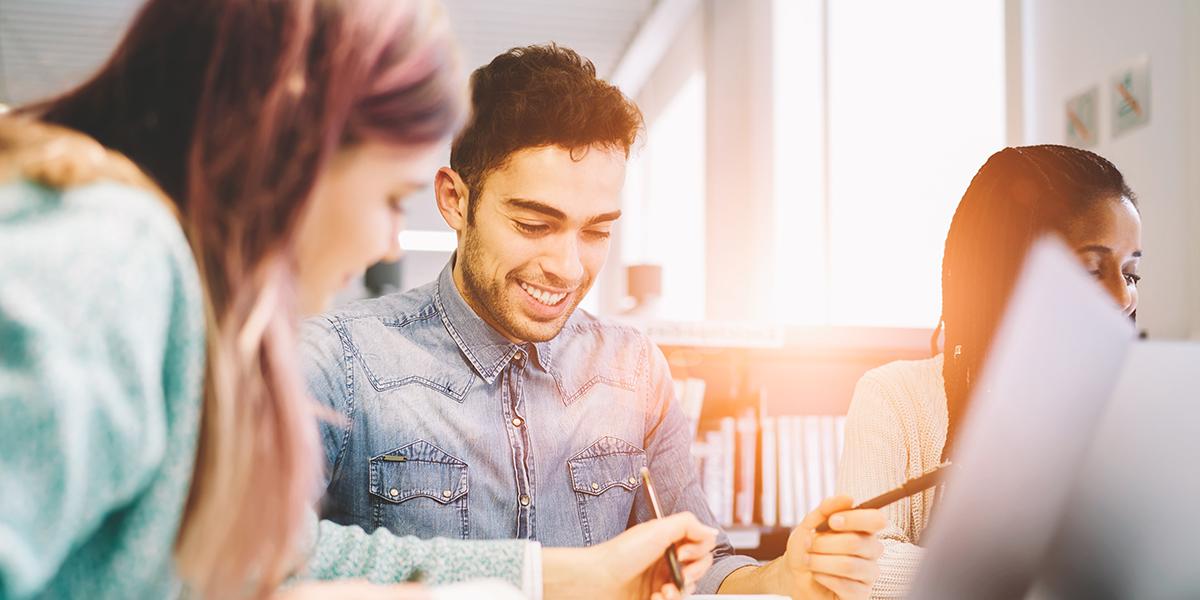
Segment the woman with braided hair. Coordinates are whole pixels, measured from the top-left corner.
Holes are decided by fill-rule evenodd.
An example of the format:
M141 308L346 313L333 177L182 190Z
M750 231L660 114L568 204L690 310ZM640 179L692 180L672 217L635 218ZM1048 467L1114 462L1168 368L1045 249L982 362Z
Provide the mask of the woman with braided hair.
M862 499L892 488L952 457L956 435L969 408L970 394L1029 248L1040 237L1050 232L1061 237L1122 310L1133 319L1138 301L1138 269L1141 252L1141 224L1135 196L1114 164L1089 151L1064 146L1044 145L1005 149L992 155L973 178L953 217L945 243L942 271L942 315L931 341L931 358L913 361L896 361L868 372L858 381L847 419L844 451L839 472L838 492ZM884 508L889 524L880 534L885 547L872 597L903 597L916 572L922 551L918 544L936 498L932 489Z

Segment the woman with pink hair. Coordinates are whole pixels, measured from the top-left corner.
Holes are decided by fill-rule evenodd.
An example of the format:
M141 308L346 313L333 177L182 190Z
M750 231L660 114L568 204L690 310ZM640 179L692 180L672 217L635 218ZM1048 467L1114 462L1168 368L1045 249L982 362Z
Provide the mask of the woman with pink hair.
M309 403L297 372L295 330L299 316L318 311L349 278L381 258L397 254L403 200L426 183L432 160L463 118L463 85L443 16L435 3L415 0L152 0L143 7L112 57L91 79L70 92L0 119L0 403L0 482L0 597L164 597L183 589L199 598L266 597L287 578L362 578L385 583L422 579L434 583L489 577L507 580L534 596L677 597L661 558L669 543L678 543L686 579L693 582L708 568L715 534L687 514L647 523L604 545L583 549L546 549L527 541L419 540L316 522L312 508L321 471L315 419L326 418ZM292 588L288 593L370 597L399 590L356 583Z

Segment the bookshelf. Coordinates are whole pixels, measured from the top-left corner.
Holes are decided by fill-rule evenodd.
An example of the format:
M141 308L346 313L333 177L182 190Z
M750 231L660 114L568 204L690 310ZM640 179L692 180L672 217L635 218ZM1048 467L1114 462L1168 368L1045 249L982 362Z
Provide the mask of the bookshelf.
M745 528L746 541L737 542L739 546L749 549L755 547L751 533L778 528L789 530L796 525L826 497L833 495L844 430L844 417L839 415L762 415L755 411L748 411L740 417L722 417L715 428L701 428L699 439L693 443L694 468L708 503L719 523L726 528Z
M856 382L867 370L894 360L927 358L930 330L910 329L736 327L719 323L709 330L702 324L664 326L651 324L644 329L660 346L670 363L681 407L692 423L694 435L693 458L707 500L739 553L766 560L782 555L792 527L822 498L833 493L845 416Z

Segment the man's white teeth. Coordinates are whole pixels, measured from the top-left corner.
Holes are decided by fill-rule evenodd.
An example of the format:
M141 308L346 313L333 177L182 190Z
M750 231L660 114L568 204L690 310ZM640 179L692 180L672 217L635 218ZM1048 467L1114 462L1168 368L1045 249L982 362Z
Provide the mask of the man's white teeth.
M554 306L563 300L567 294L563 293L552 294L536 288L521 281L520 286L524 290L537 300L542 303L549 306Z

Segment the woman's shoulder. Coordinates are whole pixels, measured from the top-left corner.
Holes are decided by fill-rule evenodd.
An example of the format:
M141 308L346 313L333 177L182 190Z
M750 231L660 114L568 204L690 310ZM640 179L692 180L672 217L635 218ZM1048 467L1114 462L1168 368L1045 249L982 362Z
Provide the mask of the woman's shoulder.
M911 360L896 360L871 369L864 374L863 378L881 382L896 382L926 379L940 379L943 363L942 354L927 358Z
M191 252L172 205L132 163L81 134L20 118L0 117L0 248L0 271L6 271L11 281L22 275L26 278L55 280L72 277L88 279L94 286L131 269L151 267L170 271L177 283L191 285L195 277Z
M20 319L30 327L39 322L59 328L84 327L98 335L133 319L194 331L203 325L203 292L194 259L172 204L127 160L80 134L22 119L4 117L0 119L0 280L5 282L0 294L7 318Z
M0 116L0 181L23 179L37 183L52 189L70 189L101 180L117 182L158 193L157 187L146 174L124 156L103 146L95 140L77 131L39 121L23 115L11 116Z
M183 254L191 255L188 244L179 222L169 205L153 192L121 182L101 179L69 188L51 188L35 181L22 178L0 183L0 225L8 236L17 236L26 233L24 242L36 245L40 251L53 254L63 251L75 251L121 253L158 247L166 258L177 259Z
M935 409L939 402L944 407L945 397L942 374L942 354L930 358L915 360L900 360L891 362L872 369L864 374L857 384L856 397L869 396L892 405L892 409L900 413L918 412L925 413Z
M0 185L0 279L5 282L4 300L7 308L33 301L62 318L75 317L79 323L98 323L107 319L119 321L143 311L157 315L162 310L191 322L186 313L203 314L203 292L195 262L180 225L156 197L139 189L115 182L98 182L66 190L51 190L24 180Z

